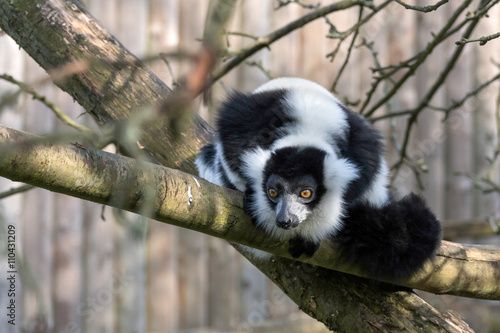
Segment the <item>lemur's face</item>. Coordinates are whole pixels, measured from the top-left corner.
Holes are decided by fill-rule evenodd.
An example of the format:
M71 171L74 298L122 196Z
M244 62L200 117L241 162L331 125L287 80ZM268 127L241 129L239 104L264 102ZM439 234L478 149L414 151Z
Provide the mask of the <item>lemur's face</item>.
M281 228L286 230L296 228L299 224L303 222L312 211L315 203L318 199L318 183L312 175L304 175L292 178L285 178L275 174L271 174L268 179L265 186L268 197L275 209L276 213L276 225Z

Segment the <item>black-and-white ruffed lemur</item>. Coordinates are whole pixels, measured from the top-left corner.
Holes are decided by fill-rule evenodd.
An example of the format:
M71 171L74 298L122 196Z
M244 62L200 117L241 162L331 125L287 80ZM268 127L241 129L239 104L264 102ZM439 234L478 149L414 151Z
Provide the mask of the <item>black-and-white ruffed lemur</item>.
M313 256L323 238L332 237L339 247L343 259L360 268L370 277L400 279L408 277L420 269L425 261L433 256L441 241L441 225L419 196L411 194L400 200L393 199L388 189L388 169L384 156L384 147L379 133L365 118L343 106L330 92L314 82L297 78L280 78L269 81L250 94L233 92L220 108L216 125L217 137L215 142L204 147L196 161L200 176L213 183L244 192L245 209L251 216L254 223L272 237L289 242L289 253L296 258L303 254Z

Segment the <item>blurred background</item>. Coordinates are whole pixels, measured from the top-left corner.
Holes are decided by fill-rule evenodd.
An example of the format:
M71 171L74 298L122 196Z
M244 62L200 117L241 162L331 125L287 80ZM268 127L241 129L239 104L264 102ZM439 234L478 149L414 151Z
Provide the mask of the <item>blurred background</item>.
M136 215L39 189L32 189L0 200L0 234L5 236L7 224L15 225L17 232L17 254L21 267L18 282L18 326L8 325L1 312L0 332L324 332L325 327L305 315L273 284L223 240L143 218ZM393 186L400 196L413 191L424 195L432 209L447 228L445 238L461 242L499 245L490 223L497 223L500 216L499 168L494 156L498 152L500 87L498 78L483 88L477 88L500 73L500 39L494 39L482 46L477 43L467 44L450 74L432 97L431 106L420 110L416 123L408 137L407 158L401 161L401 149L407 133L408 116L396 113L415 108L433 85L457 48L464 28L440 43L396 93L369 116L385 135L389 164L398 167L393 173ZM250 92L273 77L296 76L313 80L331 90L354 111L361 111L376 76L384 74L371 69L400 64L425 48L462 2L449 3L427 13L406 9L394 0L339 45L339 36L357 23L361 13L357 7L320 18L289 34L256 54L225 76L211 88L209 101L197 100L193 108L212 124L216 108L230 88ZM195 53L199 51L209 0L88 0L81 3L138 58L148 59L161 53ZM313 11L318 2L289 3L267 0L240 0L229 25L225 43L228 59L243 47L253 44L256 36L264 36ZM95 128L92 118L66 94L53 85L45 72L7 36L0 36L0 74L8 74L26 83L41 83L33 87L78 122ZM500 332L500 302L419 293L435 307L457 311L478 332ZM65 128L48 108L24 94L17 102L0 110L0 124L41 135ZM157 59L147 64L170 87L191 70L192 62L177 56L166 62ZM495 5L472 33L475 38L500 32L500 5ZM391 89L389 79L374 91L365 112ZM3 310L8 285L6 279L0 279L0 305ZM1 177L0 192L19 186ZM0 95L17 87L0 79ZM0 267L6 266L6 253L0 250ZM431 5L438 1L413 1L419 5ZM397 80L404 74L397 72L392 79ZM361 15L365 18L371 11L367 9ZM480 2L473 1L470 11ZM335 1L322 1L322 6ZM115 152L113 145L106 150Z

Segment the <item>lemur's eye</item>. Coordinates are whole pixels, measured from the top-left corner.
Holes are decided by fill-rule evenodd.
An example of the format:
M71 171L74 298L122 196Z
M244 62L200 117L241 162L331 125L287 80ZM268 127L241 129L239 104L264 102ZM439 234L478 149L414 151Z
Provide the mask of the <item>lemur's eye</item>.
M310 190L303 190L300 192L300 196L303 198L307 198L306 199L311 197L312 193L312 191Z
M269 196L272 198L276 198L278 196L278 192L274 189L272 188L271 187L268 191Z

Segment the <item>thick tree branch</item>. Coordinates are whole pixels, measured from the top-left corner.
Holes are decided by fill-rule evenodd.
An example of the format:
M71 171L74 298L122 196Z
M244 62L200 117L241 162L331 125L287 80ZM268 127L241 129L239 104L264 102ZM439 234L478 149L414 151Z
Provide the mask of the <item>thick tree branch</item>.
M244 244L253 245L280 255L287 255L285 244L278 244L254 227L242 209L242 197L240 193L223 188L178 171L77 145L71 146L43 143L29 134L0 126L0 176L23 181L58 192L148 215L162 221ZM470 332L469 327L455 315L437 311L414 294L408 291L394 292L360 278L283 258L275 257L269 261L253 263L275 282L306 312L333 329L341 331L386 332L397 332L403 327L410 332L419 332L422 326L437 332ZM330 243L325 245L314 257L335 267L335 255Z
M21 132L0 126L0 143L9 143L14 145L4 147L0 152L0 176L88 200L121 208L153 217L158 220L270 252L284 257L291 258L287 251L287 243L277 243L252 225L247 215L243 212L241 193L223 188L182 172L81 146L67 146L55 144L37 144L36 138ZM443 293L471 297L500 300L500 250L461 245L444 241L436 258L426 264L423 271L406 281L384 281L439 294ZM306 263L363 277L367 277L355 268L340 264L338 260L338 254L333 243L323 242L319 250L312 258L302 259Z
M148 119L144 114L151 105L160 106L170 94L170 89L148 69L103 27L76 1L52 0L39 3L27 0L12 1L0 0L0 27L7 33L43 68L49 72L57 85L63 90L67 92L102 125L110 125L140 115ZM165 130L169 120L156 117L142 123L147 129L140 140L141 144L162 164L171 167L182 167L191 172L197 172L192 163L199 147L210 140L211 132L200 118L194 114L194 126L184 133L183 140L176 140L173 133Z

